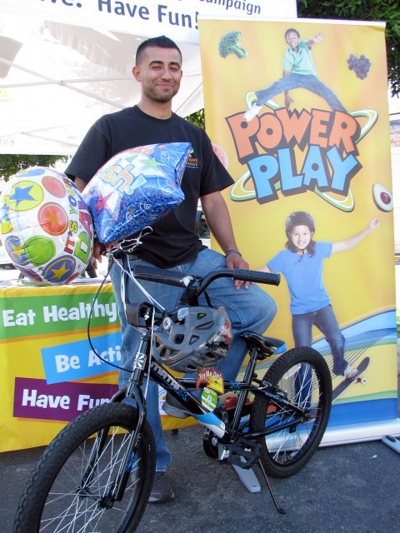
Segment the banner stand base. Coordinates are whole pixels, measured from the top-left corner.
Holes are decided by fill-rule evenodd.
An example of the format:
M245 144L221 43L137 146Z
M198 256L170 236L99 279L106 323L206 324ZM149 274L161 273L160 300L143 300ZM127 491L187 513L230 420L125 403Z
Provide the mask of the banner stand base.
M397 438L391 435L389 435L382 439L382 442L387 445L395 451L400 454L400 440Z
M238 476L240 480L246 488L250 493L256 493L261 491L261 487L259 482L253 470L254 469L243 469L236 465L232 465Z
M400 418L390 420L371 423L359 424L351 424L342 426L328 427L321 442L320 447L357 443L375 440L380 440L400 454L400 439L395 438L400 435ZM261 491L261 487L255 474L252 469L245 469L232 465L236 472L240 480L249 492L256 493Z
M356 443L375 440L381 440L389 435L395 437L400 435L400 418L395 419L357 424L352 424L340 426L328 427L325 433L320 446L322 447L326 446Z

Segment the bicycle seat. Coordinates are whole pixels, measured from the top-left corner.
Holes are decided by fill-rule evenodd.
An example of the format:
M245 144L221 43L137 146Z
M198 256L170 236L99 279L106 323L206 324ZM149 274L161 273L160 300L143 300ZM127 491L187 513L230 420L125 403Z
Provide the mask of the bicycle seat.
M241 336L247 343L250 348L255 347L258 351L257 360L263 360L267 357L280 353L284 353L286 350L286 343L280 339L269 337L263 336L254 332L250 331L246 331L241 334Z

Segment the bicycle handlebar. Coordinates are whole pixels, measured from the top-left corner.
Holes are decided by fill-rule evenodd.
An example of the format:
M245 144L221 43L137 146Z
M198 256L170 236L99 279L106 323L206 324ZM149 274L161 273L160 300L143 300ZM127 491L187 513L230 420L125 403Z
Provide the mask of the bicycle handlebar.
M188 274L184 274L176 271L166 270L155 267L134 266L132 273L135 277L142 280L151 281L164 284L181 287L185 287L188 283L184 280L194 279L194 277Z
M139 279L161 283L169 285L184 287L188 286L192 280L198 279L199 283L198 287L201 293L213 281L221 277L230 277L235 280L254 282L279 286L281 278L279 274L251 270L239 269L224 269L213 272L204 278L199 278L188 274L184 274L174 271L161 269L154 267L150 267L136 266L133 271L133 275Z
M237 280L248 281L279 286L281 278L280 274L249 270L239 269L235 269L232 277Z

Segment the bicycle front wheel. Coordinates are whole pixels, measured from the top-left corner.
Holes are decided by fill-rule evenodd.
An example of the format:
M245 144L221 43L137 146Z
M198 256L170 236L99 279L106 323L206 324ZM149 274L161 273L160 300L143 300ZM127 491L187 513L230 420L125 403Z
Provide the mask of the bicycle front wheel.
M132 432L136 429L138 417L136 408L126 404L108 403L87 411L68 424L46 449L31 475L25 488L18 507L14 527L14 533L63 532L77 532L118 533L135 531L145 510L152 487L155 470L155 446L153 434L146 420L136 452L131 451ZM122 498L118 502L114 494L114 488L120 476L124 476L125 490ZM127 467L123 472L122 465L128 453Z
M297 414L294 409L260 393L256 393L250 419L250 432L256 432L268 429L268 435L260 437L259 441L261 446L260 459L267 475L277 478L286 478L295 474L307 464L321 442L329 419L332 395L332 384L329 369L323 357L315 350L309 347L297 347L280 356L272 365L265 375L263 381L277 387L275 391L275 396L281 396L290 403L305 410L305 416Z

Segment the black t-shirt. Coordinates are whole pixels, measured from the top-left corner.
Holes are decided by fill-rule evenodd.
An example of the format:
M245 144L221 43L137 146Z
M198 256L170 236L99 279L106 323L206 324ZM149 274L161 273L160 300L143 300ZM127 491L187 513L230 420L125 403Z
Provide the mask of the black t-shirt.
M203 130L175 114L168 119L160 120L144 113L135 106L102 117L91 127L66 170L66 174L72 178L77 177L88 183L100 167L116 154L127 149L151 144L173 142L191 142L193 150L190 155L181 183L186 198L172 213L152 225L153 232L143 237L142 242L135 250L135 254L159 267L166 268L194 260L202 246L196 230L196 216L199 197L224 189L232 184L233 180L214 153L210 140Z

